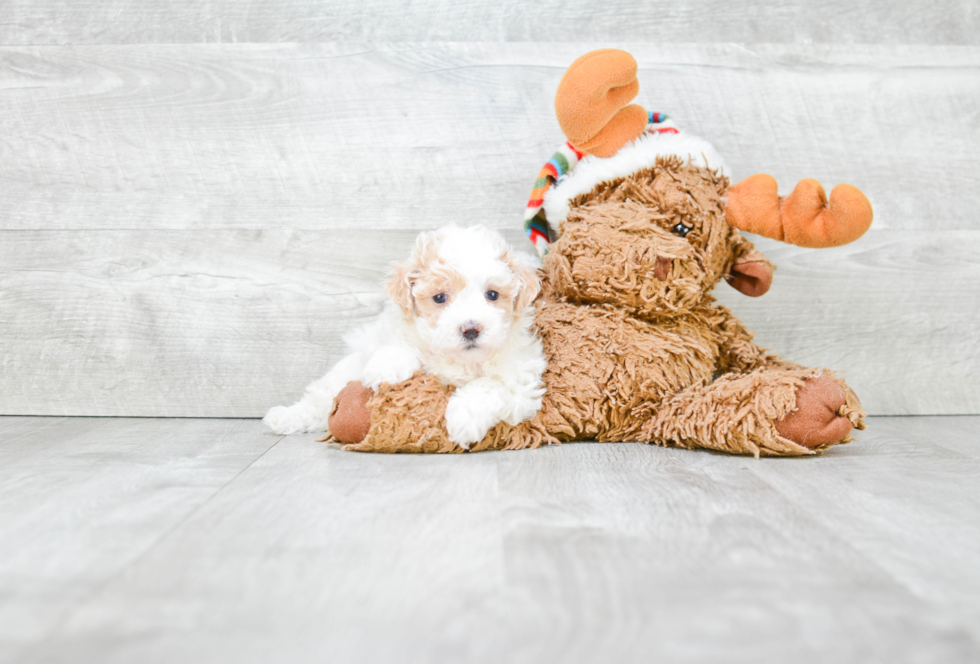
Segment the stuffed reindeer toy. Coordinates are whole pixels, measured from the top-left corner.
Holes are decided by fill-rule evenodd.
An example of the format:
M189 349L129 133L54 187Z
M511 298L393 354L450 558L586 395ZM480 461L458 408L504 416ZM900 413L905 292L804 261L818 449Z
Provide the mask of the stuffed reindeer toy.
M838 185L828 199L819 182L804 179L787 197L779 197L775 179L761 173L730 186L722 159L707 141L678 130L668 118L630 103L639 90L636 61L626 52L608 49L583 55L566 71L556 94L557 119L568 140L542 170L528 206L526 229L542 257L541 290L535 303L535 325L547 360L541 409L530 419L514 424L499 423L469 450L519 449L576 440L632 441L755 455L810 455L850 440L852 429L864 429L863 412L854 392L830 370L804 367L784 360L753 343L753 335L730 310L716 303L710 292L721 281L751 297L763 296L771 284L773 266L739 231L746 231L804 247L832 247L854 241L869 228L873 213L867 198L852 185ZM405 382L381 385L376 392L353 382L338 395L329 424L331 435L351 450L379 452L461 452L446 433L445 411L453 389L421 371Z

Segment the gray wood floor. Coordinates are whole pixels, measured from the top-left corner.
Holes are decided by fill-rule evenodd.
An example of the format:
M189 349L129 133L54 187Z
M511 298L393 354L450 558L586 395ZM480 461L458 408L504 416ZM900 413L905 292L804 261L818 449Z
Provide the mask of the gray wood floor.
M980 417L878 417L857 443L833 449L821 458L759 460L630 444L577 444L531 451L440 457L359 455L314 441L314 436L272 436L257 420L57 418L0 417L0 660L7 662L727 662L977 662L980 650Z

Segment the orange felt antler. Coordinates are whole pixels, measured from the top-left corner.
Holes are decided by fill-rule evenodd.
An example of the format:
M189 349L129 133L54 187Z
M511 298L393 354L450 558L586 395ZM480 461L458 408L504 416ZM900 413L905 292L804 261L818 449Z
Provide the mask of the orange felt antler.
M638 94L637 63L629 53L615 49L602 49L582 55L569 66L559 84L555 100L556 113L561 129L571 144L581 151L601 157L610 157L624 145L642 134L648 122L648 114L641 106L628 103Z
M757 174L747 178L729 188L727 194L726 219L733 227L803 247L818 248L838 246L857 240L871 226L874 212L866 196L857 188L848 184L837 185L832 191L828 202L824 188L814 179L801 180L790 195L779 198L776 180L767 174Z

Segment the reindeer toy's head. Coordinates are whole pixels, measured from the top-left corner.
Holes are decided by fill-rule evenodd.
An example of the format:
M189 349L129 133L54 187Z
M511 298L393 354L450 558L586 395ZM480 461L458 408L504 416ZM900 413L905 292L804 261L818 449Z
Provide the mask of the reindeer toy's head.
M607 49L586 54L569 67L559 86L555 101L559 123L569 139L564 172L546 179L527 227L547 230L532 236L540 250L549 249L543 262L552 294L572 302L618 305L644 317L675 314L711 300L708 293L721 279L748 296L764 295L771 282L773 266L740 234L739 229L806 247L824 247L844 244L858 238L871 224L871 207L864 195L851 185L838 185L828 201L823 189L815 180L803 180L785 200L778 196L775 180L767 175L755 175L730 188L723 160L707 141L681 132L664 116L629 103L638 91L636 60L623 51Z

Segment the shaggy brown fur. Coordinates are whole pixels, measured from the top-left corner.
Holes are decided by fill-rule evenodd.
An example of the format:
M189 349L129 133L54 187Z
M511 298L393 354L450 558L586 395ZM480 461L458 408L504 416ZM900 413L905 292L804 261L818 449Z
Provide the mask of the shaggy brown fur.
M728 180L709 169L691 166L672 156L628 177L605 183L571 202L571 210L542 266L544 287L536 303L536 322L549 363L543 378L546 388L542 410L531 420L515 426L499 424L472 450L525 448L572 440L635 441L756 455L804 455L850 440L850 427L863 428L861 404L843 381L825 370L809 369L781 360L753 343L752 335L727 308L717 305L709 291L722 279L750 263L761 273L771 272L771 265L726 221L724 201ZM461 452L445 434L444 413L452 388L419 373L406 383L385 386L369 401L370 429L365 439L346 449L382 452ZM821 389L801 389L815 380ZM801 413L793 422L785 423L792 413ZM684 236L677 225L690 229Z

